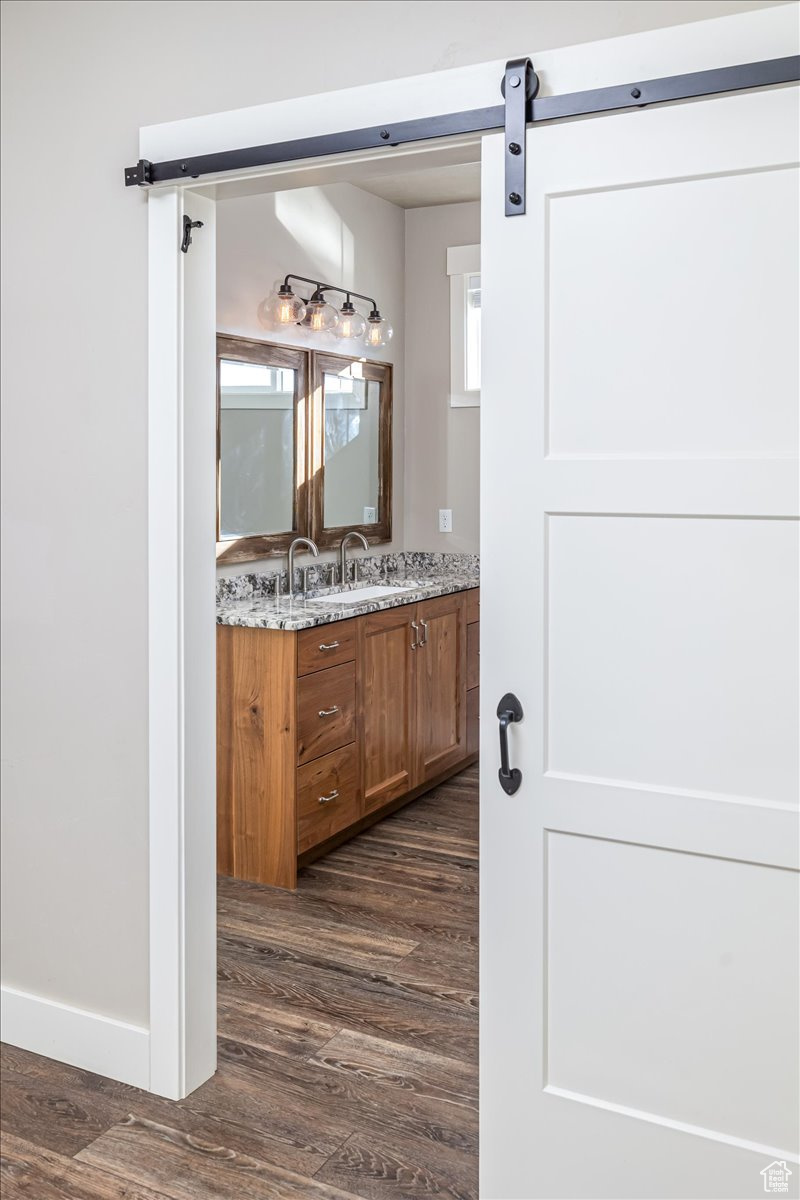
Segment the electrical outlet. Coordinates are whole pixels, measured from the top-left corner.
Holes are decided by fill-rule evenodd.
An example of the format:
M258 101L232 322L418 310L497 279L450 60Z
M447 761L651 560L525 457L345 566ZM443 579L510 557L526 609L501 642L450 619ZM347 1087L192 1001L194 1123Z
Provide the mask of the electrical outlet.
M452 510L448 509L439 509L439 532L446 533L451 533L453 529Z
M363 524L374 524L377 520L377 507L365 506L363 512Z

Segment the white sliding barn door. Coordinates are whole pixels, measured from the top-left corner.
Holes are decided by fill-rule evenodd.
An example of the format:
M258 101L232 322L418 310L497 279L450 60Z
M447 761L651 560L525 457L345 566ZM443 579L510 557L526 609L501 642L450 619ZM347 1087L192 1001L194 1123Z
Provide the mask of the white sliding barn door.
M762 1168L784 1161L789 1195L797 1195L798 929L798 89L786 88L534 128L529 131L527 214L503 216L503 138L487 138L484 151L482 265L484 316L482 435L482 1197L487 1200L575 1197L753 1197L767 1190ZM523 771L521 790L509 797L498 786L497 701L509 690L520 698L525 720L510 729L511 765Z

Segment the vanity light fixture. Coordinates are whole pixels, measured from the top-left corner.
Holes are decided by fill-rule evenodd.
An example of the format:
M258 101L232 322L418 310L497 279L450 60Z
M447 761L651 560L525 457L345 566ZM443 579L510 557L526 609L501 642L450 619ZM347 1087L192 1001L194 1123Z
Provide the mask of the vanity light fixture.
M266 326L298 324L314 332L331 331L338 338L348 341L363 340L367 347L375 349L387 345L393 333L390 323L381 314L374 298L334 285L289 273L274 292L259 305L258 316L260 323ZM294 294L289 280L311 285L313 290L308 301ZM339 312L326 300L325 292L337 292L346 297ZM353 296L370 304L371 308L367 317L357 311L352 301Z

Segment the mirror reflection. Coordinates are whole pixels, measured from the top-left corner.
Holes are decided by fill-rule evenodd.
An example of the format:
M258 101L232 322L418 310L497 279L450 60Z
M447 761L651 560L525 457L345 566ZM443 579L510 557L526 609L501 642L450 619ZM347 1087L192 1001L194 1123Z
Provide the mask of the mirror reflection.
M221 540L279 533L293 529L295 492L294 464L296 372L292 369L220 358L219 365L219 535Z
M338 373L324 372L322 378L323 395L325 483L324 496L324 524L326 528L377 524L379 517L379 482L380 384L377 380L358 378L355 369L348 368Z

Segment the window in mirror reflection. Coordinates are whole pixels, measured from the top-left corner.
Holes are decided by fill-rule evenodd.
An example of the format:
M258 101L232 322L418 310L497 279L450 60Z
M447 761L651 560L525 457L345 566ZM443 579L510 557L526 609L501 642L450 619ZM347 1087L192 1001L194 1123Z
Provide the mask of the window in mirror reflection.
M221 540L281 533L295 528L295 483L294 460L296 371L290 369L221 358L219 364L219 536Z
M466 378L466 391L471 392L479 392L481 387L481 280L479 274L467 275L466 284L465 374Z
M323 377L324 440L325 485L324 494L324 524L326 528L377 524L379 520L379 479L380 385L378 381L356 377L359 363L337 374L325 371Z

